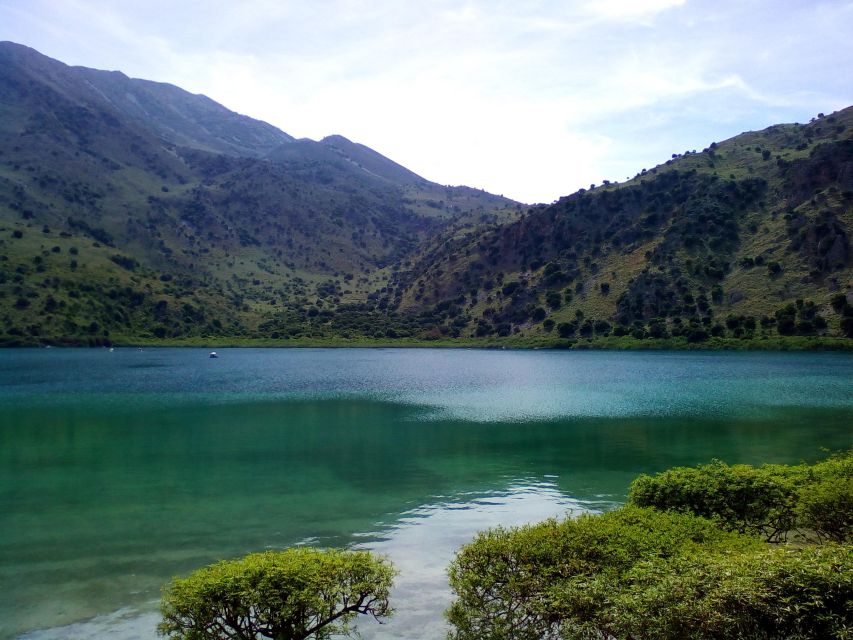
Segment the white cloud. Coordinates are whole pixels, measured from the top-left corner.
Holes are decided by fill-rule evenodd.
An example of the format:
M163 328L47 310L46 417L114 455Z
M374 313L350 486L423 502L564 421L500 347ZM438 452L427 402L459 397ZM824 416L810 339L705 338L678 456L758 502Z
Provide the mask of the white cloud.
M583 8L586 13L593 16L610 20L634 20L640 18L646 18L663 11L684 5L686 0L595 0L585 4Z

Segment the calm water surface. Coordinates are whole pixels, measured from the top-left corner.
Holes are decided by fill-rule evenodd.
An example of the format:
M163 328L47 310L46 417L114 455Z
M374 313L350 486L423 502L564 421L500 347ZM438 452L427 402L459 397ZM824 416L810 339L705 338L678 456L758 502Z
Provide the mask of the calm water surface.
M609 508L623 501L630 480L639 473L719 458L732 462L788 462L819 459L823 449L849 448L853 442L853 354L662 353L435 350L222 350L214 361L201 349L0 350L0 637L33 640L84 638L153 639L159 588L167 579L218 559L296 544L367 547L389 555L401 571L392 600L399 613L386 625L364 624L366 638L443 638L445 629L441 614L449 600L444 570L454 551L480 529Z

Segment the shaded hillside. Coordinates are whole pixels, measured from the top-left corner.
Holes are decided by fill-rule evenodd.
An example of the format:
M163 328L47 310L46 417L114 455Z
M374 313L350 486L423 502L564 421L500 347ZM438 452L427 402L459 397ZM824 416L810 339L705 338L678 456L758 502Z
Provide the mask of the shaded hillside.
M73 118L75 108L79 118L87 111L108 118L118 118L137 125L173 144L233 155L260 157L281 144L294 141L291 136L266 123L234 113L205 96L191 94L173 85L129 78L121 72L109 72L79 67L70 67L42 55L30 48L10 42L0 42L0 88L5 117L4 129L16 125L38 126L39 122L27 121L27 114L20 111L36 108L46 112L61 99L63 112L58 117ZM15 118L8 118L10 109L19 112Z
M715 336L738 338L853 334L853 108L800 124L778 125L680 154L626 182L580 191L551 204L529 208L479 190L434 184L371 149L335 134L320 141L301 140L173 86L128 78L120 73L69 67L19 45L0 42L0 343L58 342L99 344L114 340L212 338L491 338L515 335L548 342L627 334L640 339L679 336L698 343Z
M269 125L236 114L202 96L194 96L172 86L126 78L121 74L65 66L17 44L1 43L0 48L0 331L15 340L64 339L95 342L119 335L185 336L215 333L250 334L270 318L286 311L307 314L310 308L334 306L346 300L362 300L383 281L388 266L410 253L423 241L460 216L514 206L510 200L473 190L429 183L364 146L336 137L324 142L298 141Z
M853 108L801 125L780 125L711 145L703 151L675 155L663 165L642 172L629 182L580 191L549 206L530 208L519 220L424 247L410 269L399 272L391 287L390 307L409 312L432 312L438 331L445 335L551 335L571 338L613 334L646 337L685 336L698 342L712 335L746 337L774 334L853 334L851 299L851 235L853 231Z
M394 183L404 185L426 185L428 181L407 169L365 146L355 143L340 135L332 135L321 140L321 144L362 169L376 176L381 177Z

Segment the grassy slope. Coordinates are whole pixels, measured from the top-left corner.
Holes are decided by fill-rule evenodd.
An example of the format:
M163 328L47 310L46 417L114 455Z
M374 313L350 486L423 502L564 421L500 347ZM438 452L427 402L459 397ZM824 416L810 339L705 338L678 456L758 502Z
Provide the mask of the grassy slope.
M428 182L367 148L335 136L320 143L267 140L263 123L231 121L228 111L172 88L159 97L157 84L146 83L141 91L184 114L213 109L217 120L212 128L175 133L195 148L179 147L158 137L176 123L167 119L148 131L137 113L126 115L91 97L62 64L36 57L21 74L7 65L0 78L0 150L0 340L19 343L150 340L235 341L262 339L318 342L403 340L471 338L481 326L490 341L499 329L519 344L555 344L554 325L595 320L644 327L654 315L647 309L626 311L626 300L674 296L665 326L672 332L675 320L700 324L699 307L681 297L712 298L707 322L722 326L728 316L766 317L798 299L813 300L827 336L839 335L841 316L827 304L830 294L851 293L850 255L830 268L820 264L820 229L826 212L848 240L853 233L853 210L849 196L850 164L828 179L816 158L822 145L853 139L853 108L806 125L779 125L716 144L700 153L681 155L625 183L609 185L524 212L513 202L472 189L446 187ZM221 131L245 141L261 135L271 160L210 153ZM699 245L687 243L697 206L719 222L697 231ZM118 97L129 79L90 72ZM777 337L772 325L742 336L767 344ZM736 226L735 236L716 238L721 224ZM598 334L595 344L627 344L624 340ZM739 194L715 214L732 184ZM561 296L558 309L545 303L548 294ZM504 284L522 283L517 292L504 294ZM554 267L563 275L552 283L546 273ZM770 263L780 263L780 273L768 274ZM675 336L665 343L677 347L683 339ZM714 278L700 271L719 269Z
M373 171L323 144L307 141L282 145L300 149L279 160L236 157L230 141L263 138L259 153L287 135L269 136L268 125L248 121L207 100L167 86L131 81L119 74L69 68L22 48L3 46L0 74L0 334L15 340L108 340L115 334L182 336L218 332L229 336L256 333L273 318L305 315L312 307L327 309L341 303L362 301L389 279L390 265L457 217L488 215L515 203L474 189L444 187L421 179L398 183L378 170L393 163L364 147L351 146L373 163ZM150 110L151 130L139 113L117 111L127 88L145 96ZM199 128L175 132L170 143L159 136L198 112L214 114ZM87 82L96 80L100 91L92 94ZM210 153L219 144L228 154ZM175 146L174 141L186 142L191 148ZM110 260L117 255L125 268Z
M636 339L629 336L594 337L587 339L561 339L555 336L515 336L506 337L472 338L395 338L350 337L277 339L244 337L200 336L185 338L161 339L133 336L115 336L112 345L119 347L192 347L227 348L232 347L299 348L444 348L487 349L563 349L586 350L721 350L746 351L853 351L853 341L848 339L816 336L799 336L746 339L724 338L712 338L700 343L692 343L683 338L651 339ZM36 346L31 344L18 346Z
M678 157L625 183L606 186L576 197L588 200L640 188L673 172L710 176L726 182L760 179L767 185L760 199L749 203L737 214L738 240L725 257L729 267L719 281L687 277L694 295L719 284L724 296L710 306L718 320L731 315L772 316L777 309L798 299L813 299L819 306L819 314L829 322L829 334L838 334L840 317L828 305L829 295L851 291L851 264L818 274L806 254L793 248L789 219L792 214L812 222L820 211L833 210L848 238L853 234L853 207L843 192L850 186L834 180L798 202L785 192L795 163L807 161L819 145L853 139L853 108L806 125L780 125L758 132L744 134L698 153ZM548 261L565 266L565 253L547 249L548 237L554 234L561 213L560 204L532 209L508 231L504 228L451 245L430 246L421 252L421 260L397 282L401 309L426 309L438 302L462 295L464 311L473 323L481 318L496 325L495 318L509 320L514 331L533 336L547 334L541 322L508 319L513 302L500 292L500 283L523 281L529 294L523 303L548 309L548 319L556 323L571 321L580 313L586 318L614 321L620 296L628 291L630 282L644 272L654 274L661 270L647 258L659 247L670 227L678 221L677 215L662 226L652 238L617 247L604 241L583 246L574 262L578 272L568 285L554 287L543 283ZM549 311L543 295L548 291L572 292L572 300L556 311ZM765 264L779 262L783 272L771 277L766 267L744 266L744 259L761 257ZM539 255L522 241L533 233L541 233L545 247ZM673 256L680 267L696 256L682 248ZM600 291L602 281L611 285L608 294ZM482 285L492 280L491 292ZM497 248L497 260L489 254ZM476 297L470 295L470 289L477 289ZM577 283L582 283L582 291L576 291Z

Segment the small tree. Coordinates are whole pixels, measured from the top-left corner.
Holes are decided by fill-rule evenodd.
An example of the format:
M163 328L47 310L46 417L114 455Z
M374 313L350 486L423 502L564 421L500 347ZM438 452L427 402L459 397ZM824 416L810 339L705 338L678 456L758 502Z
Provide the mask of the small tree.
M177 578L165 587L161 605L163 621L158 627L159 635L186 640L222 640L226 639L255 640L261 638L277 640L325 639L337 634L352 635L352 623L358 614L372 615L378 622L392 614L388 599L395 572L389 561L364 551L321 550L309 548L294 548L283 551L252 554L241 559L219 562L195 572L185 579Z
M553 309L556 310L560 308L562 304L562 298L559 292L553 291L548 291L545 296L545 301L548 306Z
M449 568L450 585L456 597L445 614L452 627L448 640L541 640L607 638L622 640L649 636L614 634L614 599L628 583L627 579L635 567L657 562L674 555L721 551L733 553L759 548L758 540L722 531L711 521L685 514L667 513L629 506L601 515L587 515L561 522L551 520L538 524L511 529L497 528L483 532L460 550Z

